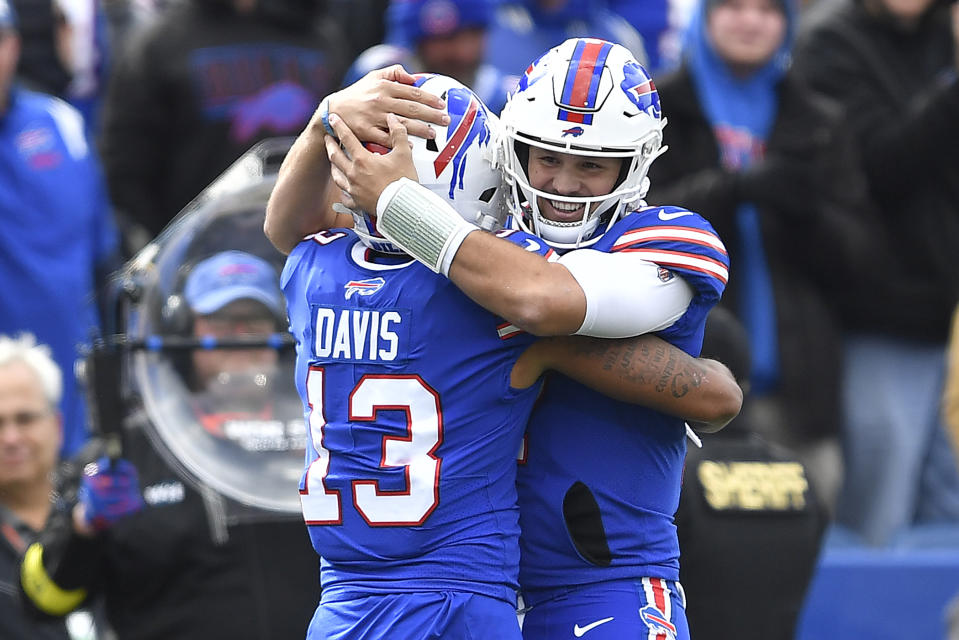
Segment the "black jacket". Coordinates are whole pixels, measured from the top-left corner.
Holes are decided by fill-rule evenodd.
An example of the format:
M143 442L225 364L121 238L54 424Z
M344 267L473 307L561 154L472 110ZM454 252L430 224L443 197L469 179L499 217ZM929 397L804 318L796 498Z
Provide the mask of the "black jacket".
M895 26L887 17L870 15L855 0L840 0L819 5L807 16L794 55L794 66L815 88L839 101L849 114L849 128L857 139L872 195L880 213L885 245L875 252L870 273L856 292L856 312L849 325L856 330L944 342L951 312L959 298L959 272L955 262L959 252L959 90L955 47L948 20L948 3L939 0L911 32Z
M20 558L27 547L36 538L37 532L21 521L10 511L0 504L0 638L12 640L69 640L69 635L64 621L55 619L39 620L31 620L22 609L18 595L19 572Z
M671 149L655 161L649 173L651 186L647 199L651 205L666 203L684 206L709 219L730 252L730 279L724 297L724 305L737 309L737 245L736 210L744 202L754 202L760 214L762 237L773 284L778 325L781 385L780 389L792 433L801 438L837 432L840 355L839 307L850 271L865 266L870 245L859 220L867 215L865 184L848 137L843 135L842 112L827 100L810 92L789 72L777 86L779 108L767 144L765 165L739 175L723 169L715 136L700 104L686 66L656 82L667 121L663 139Z
M699 640L790 640L795 637L797 622L816 567L821 542L828 518L813 489L808 473L792 452L773 446L733 422L719 433L703 436L703 449L690 448L676 522L682 554L680 578L688 600L687 615L691 636Z
M331 25L304 17L294 26L290 25L292 12L301 2L264 2L270 13L239 15L218 0L192 0L173 7L143 32L132 36L113 70L104 103L101 136L101 155L113 203L122 214L156 235L193 197L258 141L271 137L297 135L305 126L320 100L338 87L346 67L345 46Z
M122 640L207 640L217 638L241 640L302 640L319 600L319 562L301 518L226 527L225 513L217 497L201 495L164 464L142 432L134 432L124 447L124 455L137 466L147 506L92 540L74 535L70 522L71 495L75 495L80 464L65 465L68 470L60 485L65 507L54 514L40 536L46 573L64 590L87 589L89 602L101 597L108 620ZM47 617L21 593L28 610L38 618Z

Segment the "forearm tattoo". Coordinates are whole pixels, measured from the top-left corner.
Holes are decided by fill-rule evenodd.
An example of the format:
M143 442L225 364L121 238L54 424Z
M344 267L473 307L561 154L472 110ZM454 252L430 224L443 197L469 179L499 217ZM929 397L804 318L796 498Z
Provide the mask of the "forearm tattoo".
M667 392L676 398L683 398L693 389L702 386L706 373L701 363L682 352L677 348L659 340L654 341L641 337L621 340L596 339L575 341L583 356L602 358L604 370L614 372L620 379L633 384L652 384L657 392Z

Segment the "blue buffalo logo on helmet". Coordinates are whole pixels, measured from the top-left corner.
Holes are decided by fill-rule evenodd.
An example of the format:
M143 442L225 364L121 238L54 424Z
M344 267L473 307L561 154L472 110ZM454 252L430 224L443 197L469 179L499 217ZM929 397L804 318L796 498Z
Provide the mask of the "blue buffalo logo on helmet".
M620 86L632 103L650 116L659 119L661 115L661 109L658 92L652 79L641 65L635 62L629 62L623 67L624 78Z
M524 91L534 84L539 80L545 76L548 70L548 65L539 63L544 58L546 54L542 54L529 65L520 79L518 85L518 92Z
M474 141L483 146L490 140L491 136L486 109L470 90L464 87L453 87L446 92L447 112L451 120L446 129L446 142L433 161L434 174L438 178L452 161L454 169L450 181L448 197L455 200L455 189L463 189L463 176L466 166L465 162L467 154ZM414 87L421 87L429 80L442 77L429 73L414 74Z
M465 160L474 140L481 146L490 140L491 134L488 124L485 107L479 102L471 91L465 88L450 88L446 95L447 111L451 121L447 128L446 144L439 152L433 163L436 177L440 176L451 161L454 168L450 181L449 198L455 200L455 188L463 189L463 175L466 167Z
M569 128L562 130L562 137L570 136L575 137L581 136L585 131L582 127L578 126Z

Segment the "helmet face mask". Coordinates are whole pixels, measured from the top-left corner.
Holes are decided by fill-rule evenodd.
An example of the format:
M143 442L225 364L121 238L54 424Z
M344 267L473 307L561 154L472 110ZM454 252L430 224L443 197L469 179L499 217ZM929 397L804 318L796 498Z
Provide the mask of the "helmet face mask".
M647 171L653 160L666 150L662 143L663 125L657 91L649 75L624 47L598 39L578 38L568 40L536 60L526 71L516 92L510 98L502 115L497 157L511 191L509 205L515 221L522 229L541 237L554 248L569 249L591 245L631 207L639 206L648 188ZM619 180L609 193L575 197L546 192L533 186L529 179L527 145L576 156L621 159L624 164ZM540 210L537 197L574 204L585 204L585 215L579 222L557 222L546 218Z
M413 160L419 183L450 203L464 219L486 230L495 230L502 226L508 211L506 200L507 194L500 172L492 165L494 133L498 125L496 118L472 91L454 79L437 74L417 74L417 86L445 100L450 123L447 127L431 125L437 134L433 141L410 135ZM351 211L354 219L354 230L363 242L373 250L385 253L404 253L401 249L382 236L377 229L375 217L364 211Z

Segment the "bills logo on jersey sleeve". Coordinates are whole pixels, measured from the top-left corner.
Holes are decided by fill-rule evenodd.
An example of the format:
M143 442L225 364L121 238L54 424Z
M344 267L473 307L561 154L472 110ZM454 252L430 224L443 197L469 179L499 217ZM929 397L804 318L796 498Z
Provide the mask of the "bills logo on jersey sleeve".
M661 117L661 107L658 92L652 79L637 62L629 62L623 66L624 78L620 86L630 101L647 114L657 119Z
M598 98L606 60L613 46L612 43L600 39L583 38L577 43L566 72L565 80L558 103L559 107L557 118L562 121L588 125L592 124L593 116L591 112L597 111L599 106Z
M657 274L660 281L665 283L671 281L675 276L673 272L659 265Z

